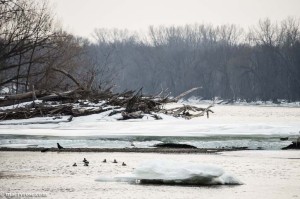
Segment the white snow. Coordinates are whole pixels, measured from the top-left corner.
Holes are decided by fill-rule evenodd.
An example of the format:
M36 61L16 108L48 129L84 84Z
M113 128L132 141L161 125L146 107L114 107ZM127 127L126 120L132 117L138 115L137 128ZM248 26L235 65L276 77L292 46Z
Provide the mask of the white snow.
M0 89L0 94L6 94L10 92L10 89L7 87L3 87L1 88Z
M0 145L1 147L10 148L35 148L39 145L29 144L2 144L4 145Z
M28 101L30 102L26 102L18 104L7 106L0 107L0 111L3 110L12 109L19 108L23 108L32 104L34 102L32 101ZM44 101L40 100L35 100L34 103L36 104L40 104Z
M241 185L242 183L237 178L230 174L225 172L223 169L215 165L201 164L185 162L166 160L153 160L144 162L137 167L132 173L123 174L115 176L111 178L107 177L100 177L95 181L114 181L129 182L150 183L169 184L192 185Z
M247 101L239 99L232 103L229 103L228 106L234 105L237 106L258 106L277 107L300 107L300 101L293 102L289 102L286 100L282 99L278 99L278 103L275 103L271 101L263 101L259 100L250 102L245 102ZM193 96L192 97L178 101L181 103L193 105L198 104L198 105L205 104L219 104L226 105L227 101L220 98L215 98L215 100L202 100L201 97L197 97Z
M39 124L17 125L15 124L25 124L25 120L0 121L0 134L38 135L61 136L138 136L205 136L228 135L279 135L294 136L299 135L300 127L300 108L294 107L276 107L254 106L216 105L211 109L216 113L210 114L210 118L203 117L187 120L180 118L176 118L162 114L159 114L164 120L155 120L149 116L144 116L144 118L136 120L118 121L116 120L122 116L118 114L108 118L109 111L98 114L73 118L72 122L65 122L57 124ZM53 120L48 118L33 118L27 121L27 123L38 122L42 120L48 121ZM168 105L168 107L180 106L181 104L177 103ZM208 104L200 106L205 108Z
M27 119L9 120L7 120L1 121L0 125L24 125L41 124L55 124L61 122L67 122L70 116L60 116L58 117L39 117Z

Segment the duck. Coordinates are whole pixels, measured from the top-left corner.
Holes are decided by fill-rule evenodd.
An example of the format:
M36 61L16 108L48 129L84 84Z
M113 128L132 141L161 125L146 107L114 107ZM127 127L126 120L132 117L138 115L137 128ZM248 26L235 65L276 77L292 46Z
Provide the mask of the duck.
M114 163L118 163L115 158L113 162Z
M127 166L123 161L122 166Z
M105 163L107 162L105 158L102 162Z
M71 166L76 167L78 165L75 163Z
M84 158L83 162L85 163L89 163L90 162L85 159L87 158Z

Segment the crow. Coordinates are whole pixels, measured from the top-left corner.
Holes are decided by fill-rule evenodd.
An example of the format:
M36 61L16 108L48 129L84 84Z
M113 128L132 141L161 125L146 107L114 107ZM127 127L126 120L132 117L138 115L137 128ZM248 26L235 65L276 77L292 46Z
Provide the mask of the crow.
M59 150L63 149L63 147L58 143L57 142L57 146Z

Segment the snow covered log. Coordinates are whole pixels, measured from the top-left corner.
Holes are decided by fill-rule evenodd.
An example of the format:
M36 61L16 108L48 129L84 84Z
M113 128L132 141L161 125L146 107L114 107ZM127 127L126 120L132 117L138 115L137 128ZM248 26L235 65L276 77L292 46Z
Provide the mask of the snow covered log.
M183 105L182 107L178 107L169 109L162 109L160 112L170 115L174 116L175 117L182 117L188 119L192 119L192 118L204 116L206 113L208 119L209 117L209 113L215 113L210 109L214 106L213 105L209 105L207 108L203 108L187 105Z
M99 107L91 109L84 108L78 107L79 108L74 108L72 104L67 104L56 106L48 106L41 104L35 105L31 104L26 107L24 107L13 109L2 110L0 113L0 120L21 119L26 119L36 117L50 117L64 115L69 115L75 117L101 113L107 111L112 110L112 108L105 108Z
M12 95L6 95L4 98L4 100L8 101L15 100L31 99L35 95L36 97L40 97L46 95L46 92L45 91L35 90L37 91L32 91L24 93Z
M213 113L210 109L212 106L206 108L202 108L186 105L168 110L164 109L162 105L170 102L174 102L174 98L155 96L146 96L142 94L142 88L138 92L130 91L126 91L122 93L113 93L109 90L94 92L80 88L71 91L61 92L38 91L7 96L0 103L0 107L4 105L15 105L18 101L27 102L33 101L25 106L16 106L10 109L6 108L0 109L0 120L21 119L25 119L35 117L50 117L60 115L71 115L75 117L99 113L111 110L113 111L107 115L111 116L120 112L123 118L119 120L136 119L141 118L146 114L158 120L162 118L156 113L164 113L176 117L182 117L188 119L203 116L206 114ZM193 88L177 97L176 99L194 90L199 88ZM92 105L99 102L103 102L99 106L95 107ZM35 97L40 100L35 101Z

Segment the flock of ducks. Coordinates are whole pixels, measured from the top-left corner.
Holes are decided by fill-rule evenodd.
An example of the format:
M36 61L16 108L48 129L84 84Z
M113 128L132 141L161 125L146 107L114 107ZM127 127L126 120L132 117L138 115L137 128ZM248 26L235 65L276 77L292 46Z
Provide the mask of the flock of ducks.
M83 160L84 166L89 166L89 162L85 157ZM122 166L127 166L125 162L122 162ZM111 163L118 163L116 159L113 159L115 160ZM77 166L76 162L71 166L76 167ZM107 163L107 160L105 159L101 162L106 163Z
M85 157L83 160L84 166L89 166L89 162ZM58 142L57 145L57 146L59 150L64 149ZM76 167L77 165L77 163L76 162L71 166ZM122 166L127 166L125 162L122 162ZM113 159L115 160L111 163L118 163L116 159ZM42 150L41 152L45 152L49 150L50 149L45 149L44 151ZM107 163L107 160L105 159L101 162L106 163Z

